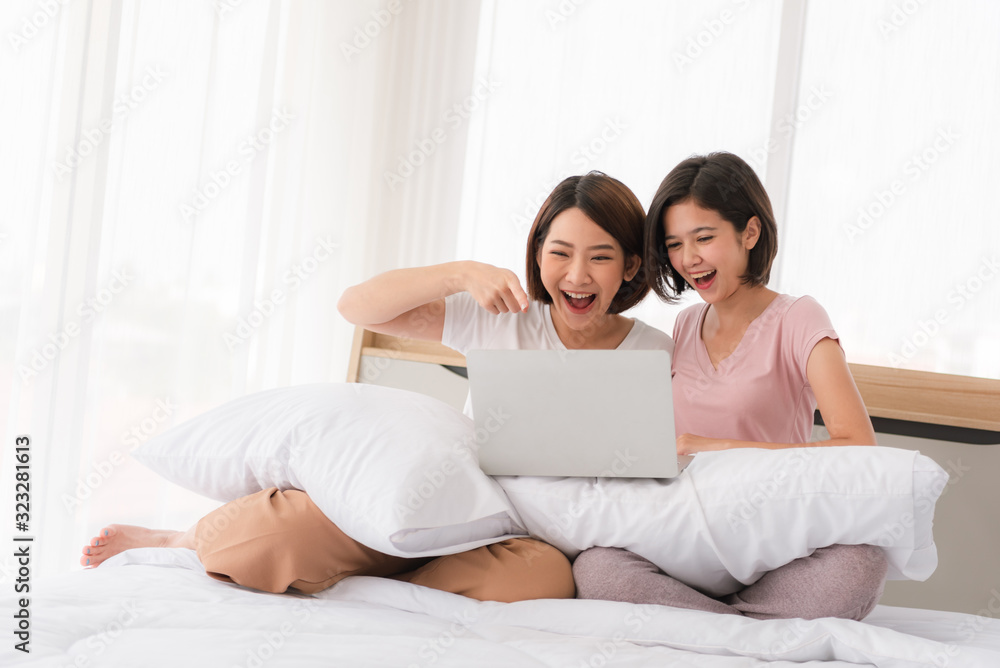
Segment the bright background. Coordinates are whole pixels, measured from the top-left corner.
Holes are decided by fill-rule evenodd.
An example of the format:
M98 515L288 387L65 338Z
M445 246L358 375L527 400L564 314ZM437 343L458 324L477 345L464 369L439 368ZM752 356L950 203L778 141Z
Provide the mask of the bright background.
M13 519L13 441L18 433L32 436L32 530L38 537L34 574L73 569L81 545L106 521L183 529L217 504L162 481L126 456L137 443L228 399L275 386L344 379L352 329L335 310L342 289L387 269L461 259L488 261L523 273L523 243L530 222L549 189L564 177L597 168L626 182L647 206L659 182L676 163L691 154L728 149L746 158L764 180L777 211L781 245L771 288L816 297L829 312L852 362L1000 378L1000 221L991 195L1000 181L1000 3L987 1L751 0L664 2L657 0L350 0L17 1L0 9L0 89L0 192L7 211L0 222L0 399L3 440L0 517ZM669 331L678 310L648 299L630 314ZM0 556L0 580L10 579L12 559Z

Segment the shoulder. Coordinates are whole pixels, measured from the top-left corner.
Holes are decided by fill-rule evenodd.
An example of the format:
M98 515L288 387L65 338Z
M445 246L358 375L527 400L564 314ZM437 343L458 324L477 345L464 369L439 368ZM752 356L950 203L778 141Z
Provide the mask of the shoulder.
M472 349L545 349L559 347L548 331L551 327L547 304L531 300L527 312L494 314L480 307L477 301L465 292L447 297L443 343L463 353Z
M775 340L779 340L785 355L789 355L804 372L813 348L822 340L826 338L840 340L825 309L811 296L796 297L788 295L779 295L778 299L782 299L779 309L782 313L780 320L780 336Z
M445 309L447 317L457 322L468 321L479 321L500 327L517 323L523 321L529 321L533 323L542 321L547 312L547 305L537 301L530 301L528 309L523 313L513 313L493 314L482 308L474 298L467 292L459 292L445 298Z
M442 343L460 352L464 353L471 349L493 347L493 341L503 327L499 316L492 314L481 308L476 300L466 292L452 294L445 298L445 310Z
M794 297L790 295L779 295L778 299L783 298L787 301L783 320L794 325L800 325L806 328L832 328L832 323L826 310L812 297L807 295L799 297Z
M675 341L679 341L691 335L700 336L700 323L705 310L709 305L704 303L699 303L687 307L678 314L675 320L673 333Z
M529 300L529 305L526 311L522 313L508 313L497 316L502 322L507 323L511 326L516 326L529 331L544 327L544 323L549 317L549 304L542 302L533 300Z
M674 341L668 334L657 328L650 326L637 318L633 318L634 324L627 339L632 341L631 348L644 350L649 349L659 349L666 350L672 353L674 348Z
M696 322L700 320L703 312L709 305L705 303L696 303L684 308L678 315L676 320L677 324L682 322L687 323L692 321Z
M446 297L445 302L446 314L451 314L452 316L465 315L478 305L468 292L457 292Z

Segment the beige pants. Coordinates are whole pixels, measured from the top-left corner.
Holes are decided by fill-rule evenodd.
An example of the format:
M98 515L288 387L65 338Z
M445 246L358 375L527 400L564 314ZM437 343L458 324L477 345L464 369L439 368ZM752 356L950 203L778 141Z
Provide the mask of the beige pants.
M545 543L529 538L516 538L453 555L434 558L410 559L383 554L354 541L329 520L303 491L268 489L228 503L201 519L195 529L196 550L201 561L210 577L277 594L292 588L305 593L313 593L329 587L351 575L383 576L478 599L506 602L545 598L574 598L575 588L570 563L562 553Z

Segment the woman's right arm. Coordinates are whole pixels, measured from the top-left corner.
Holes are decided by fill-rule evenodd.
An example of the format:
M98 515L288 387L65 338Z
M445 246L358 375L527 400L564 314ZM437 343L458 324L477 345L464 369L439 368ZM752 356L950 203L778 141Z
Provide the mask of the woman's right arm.
M349 322L380 333L417 339L441 341L444 327L445 297L463 291L469 292L482 307L494 314L525 311L529 300L513 272L480 262L462 261L409 269L393 270L379 275L346 290L338 301L338 310Z

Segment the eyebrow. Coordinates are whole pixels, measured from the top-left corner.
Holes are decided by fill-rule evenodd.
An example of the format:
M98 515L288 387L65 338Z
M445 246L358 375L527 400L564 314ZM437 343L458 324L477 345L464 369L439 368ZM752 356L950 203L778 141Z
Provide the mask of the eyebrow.
M689 235L695 235L704 231L716 231L718 228L711 226L702 226L697 228L696 228L689 233ZM679 238L675 235L667 235L664 240L674 239Z
M587 250L609 250L614 251L615 249L613 245L607 244L601 244L588 247ZM575 248L575 246L568 242L554 239L549 242L553 244L556 244L570 248Z

